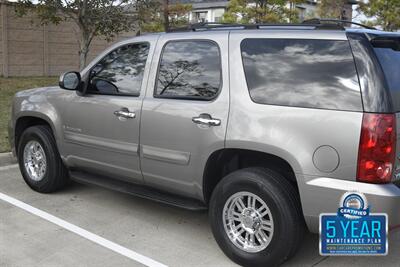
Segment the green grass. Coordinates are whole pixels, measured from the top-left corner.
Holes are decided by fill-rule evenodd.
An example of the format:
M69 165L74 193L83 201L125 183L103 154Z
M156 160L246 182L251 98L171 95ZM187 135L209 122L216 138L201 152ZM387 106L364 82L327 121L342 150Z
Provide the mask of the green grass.
M10 113L10 108L12 99L15 93L22 90L38 87L53 85L57 84L57 77L16 77L6 78L0 77L0 152L5 152L10 151L8 140L8 134L7 130Z

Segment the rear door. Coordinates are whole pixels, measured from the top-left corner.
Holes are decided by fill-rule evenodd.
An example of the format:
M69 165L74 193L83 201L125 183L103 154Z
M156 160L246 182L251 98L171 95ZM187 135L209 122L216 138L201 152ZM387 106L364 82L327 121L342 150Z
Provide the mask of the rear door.
M227 55L228 47L228 33L208 32L209 33L181 34L167 34L159 38L152 65L152 73L150 74L146 97L143 102L141 128L141 166L145 183L154 187L192 197L202 199L202 181L205 164L212 152L224 148L224 143L229 107L228 59Z

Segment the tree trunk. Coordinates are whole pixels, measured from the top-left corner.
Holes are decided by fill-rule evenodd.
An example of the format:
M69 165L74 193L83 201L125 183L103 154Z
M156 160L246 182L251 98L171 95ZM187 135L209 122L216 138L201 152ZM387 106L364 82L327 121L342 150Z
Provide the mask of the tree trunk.
M79 69L82 70L86 65L86 63L88 51L89 50L81 48L79 52Z
M289 22L292 23L293 23L294 13L295 7L295 3L292 1L290 1L290 4L289 13L290 11L289 16Z
M86 65L87 57L91 40L89 34L85 33L85 31L81 29L81 36L79 44L80 45L79 56L79 67L81 71Z
M79 44L80 48L79 53L79 67L81 71L86 65L87 57L89 51L89 47L93 37L93 33L89 30L87 23L85 19L88 6L87 5L88 0L82 0L80 6L80 15L78 19L79 35Z
M168 8L169 4L169 0L163 0L163 7L164 29L167 32L168 31L170 27L169 18L169 12Z

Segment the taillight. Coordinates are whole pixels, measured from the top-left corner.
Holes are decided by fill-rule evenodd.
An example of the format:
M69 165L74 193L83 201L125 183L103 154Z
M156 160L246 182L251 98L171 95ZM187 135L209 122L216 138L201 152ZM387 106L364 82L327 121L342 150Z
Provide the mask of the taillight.
M361 182L374 183L387 183L391 181L395 161L396 139L396 118L394 114L378 114L364 113L363 117L360 141L359 150L358 161L357 180Z

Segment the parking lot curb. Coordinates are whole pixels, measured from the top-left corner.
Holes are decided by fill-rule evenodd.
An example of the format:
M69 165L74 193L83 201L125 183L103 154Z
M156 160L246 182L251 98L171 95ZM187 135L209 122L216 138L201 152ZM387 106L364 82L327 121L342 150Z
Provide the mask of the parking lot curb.
M17 161L15 157L13 157L12 153L8 152L6 153L0 153L0 166L5 166L17 163Z

